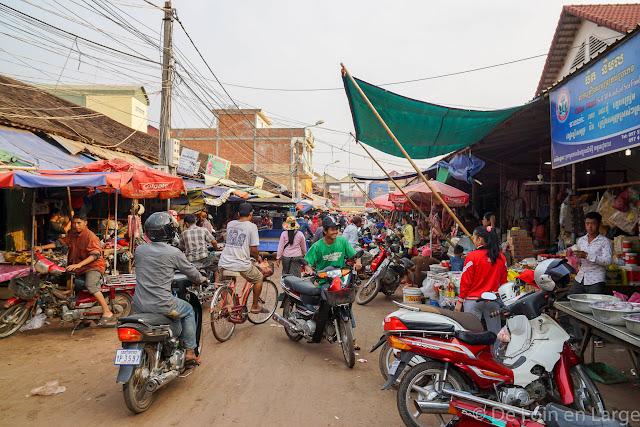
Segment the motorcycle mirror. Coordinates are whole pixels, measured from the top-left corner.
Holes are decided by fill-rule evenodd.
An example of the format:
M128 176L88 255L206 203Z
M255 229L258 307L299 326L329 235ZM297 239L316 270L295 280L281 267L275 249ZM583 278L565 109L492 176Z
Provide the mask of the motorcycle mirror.
M305 266L309 265L309 262L304 258L300 258L298 262L302 265Z
M495 301L497 298L496 294L494 293L489 292L485 292L481 294L481 298L488 301Z

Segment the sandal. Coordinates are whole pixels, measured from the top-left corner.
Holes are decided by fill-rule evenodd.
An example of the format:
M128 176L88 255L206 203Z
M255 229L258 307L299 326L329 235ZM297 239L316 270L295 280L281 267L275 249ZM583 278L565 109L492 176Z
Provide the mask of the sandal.
M256 311L250 310L250 313L253 314L269 313L269 310L268 310L263 307L258 311Z
M192 365L199 366L200 364L199 357L186 357L185 360L185 365Z
M104 317L106 316L101 317L98 323L96 324L99 326L106 326L108 322L115 319L115 315L113 314L109 317Z

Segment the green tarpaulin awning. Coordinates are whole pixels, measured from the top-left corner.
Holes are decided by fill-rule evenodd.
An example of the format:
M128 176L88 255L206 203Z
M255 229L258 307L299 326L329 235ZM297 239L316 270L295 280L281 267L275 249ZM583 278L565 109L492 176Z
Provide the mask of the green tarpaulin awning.
M467 147L477 142L503 121L522 107L491 111L463 110L427 103L402 96L354 78L362 90L412 159L423 159L445 154ZM388 154L403 157L401 152L380 123L349 77L345 75L343 79L352 113L357 140Z

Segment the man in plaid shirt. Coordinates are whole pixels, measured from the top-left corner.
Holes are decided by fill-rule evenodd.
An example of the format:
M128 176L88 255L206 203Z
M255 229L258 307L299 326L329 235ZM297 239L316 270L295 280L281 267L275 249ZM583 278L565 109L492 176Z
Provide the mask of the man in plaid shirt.
M220 250L212 234L205 228L197 226L195 215L191 214L187 214L184 218L184 223L187 228L180 236L179 241L179 248L184 250L187 260L193 263L201 263L205 265L209 264L208 268L216 273L216 281L217 279L218 257L209 254L208 247L211 243L216 251Z

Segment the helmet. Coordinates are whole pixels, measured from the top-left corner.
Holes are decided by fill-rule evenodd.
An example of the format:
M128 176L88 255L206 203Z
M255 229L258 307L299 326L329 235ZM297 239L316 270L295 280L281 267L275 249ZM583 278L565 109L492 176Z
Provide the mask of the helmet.
M174 239L178 231L178 226L177 222L173 216L166 212L157 212L153 214L145 221L144 228L145 233L150 240L154 242L170 241Z
M566 259L559 259L555 258L546 260L539 263L534 272L535 281L539 288L545 291L551 291L558 287L563 288L570 282L570 274L575 273L575 269L569 265Z
M393 243L395 244L391 244L389 248L392 253L397 253L401 252L401 248L400 245Z

